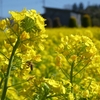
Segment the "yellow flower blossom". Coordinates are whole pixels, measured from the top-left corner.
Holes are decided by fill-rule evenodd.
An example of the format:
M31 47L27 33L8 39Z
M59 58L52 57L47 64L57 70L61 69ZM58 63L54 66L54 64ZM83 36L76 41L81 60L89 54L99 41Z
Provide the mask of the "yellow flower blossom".
M26 10L25 9L21 11L23 12L13 11L9 11L9 14L11 14L11 17L17 22L18 20L18 22L24 19L25 17Z
M61 93L65 94L66 90L65 92L65 87L61 84L52 79L44 79L46 83L51 87L49 88L53 88L51 89L56 93Z
M21 35L20 38L21 40L25 40L30 38L29 33L28 34L25 30Z
M61 66L61 58L62 60L61 56L57 56L56 59L56 64L57 66Z
M11 100L20 100L19 97L16 92L15 88L9 88L7 92L7 97Z
M41 50L42 50L43 52L44 48L43 44L39 43L38 45Z
M45 24L44 23L45 19L39 15L37 15L36 19L37 17L36 23L39 27L42 33L46 32L45 31L45 27L44 29Z
M6 35L6 33L0 30L0 42L4 41L7 37L6 37L5 33Z
M16 11L9 11L10 15L11 13L12 20L16 21L14 22L16 23L12 22L12 23L16 24L17 22L20 27L21 25L20 30L22 26L22 30L23 28L25 31L36 30L34 31L38 30L38 33L40 31L42 33L46 32L45 31L45 26L44 28L45 24L44 21L46 20L42 17L41 16L40 14L36 13L36 10L31 9L33 10L28 10L24 9L20 12Z
M38 62L43 61L41 59L41 55L39 54L35 56L34 59L34 60Z
M68 100L74 100L74 97L73 93L69 93L68 98Z
M89 92L90 91L86 90L82 92L82 94L84 98L88 98L89 96Z
M72 61L78 60L77 59L77 55L72 55L71 57Z
M7 24L5 19L1 20L0 21L0 29L4 30L5 29Z

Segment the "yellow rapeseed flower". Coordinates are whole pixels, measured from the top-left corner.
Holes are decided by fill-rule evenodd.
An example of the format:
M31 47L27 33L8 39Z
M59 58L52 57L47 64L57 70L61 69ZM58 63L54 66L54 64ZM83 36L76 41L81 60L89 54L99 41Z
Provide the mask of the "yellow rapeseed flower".
M4 30L6 27L6 20L4 19L2 20L0 20L0 29Z
M19 22L20 21L24 19L25 17L26 10L25 9L20 12L14 11L9 11L9 15L10 13L11 15L14 20Z
M21 37L20 35L21 40L25 40L30 38L29 33L28 34L25 30L21 35Z
M4 32L0 30L0 42L1 42L6 39L6 37L5 32Z
M82 92L84 98L88 98L89 96L89 92L90 91L86 90Z
M45 81L50 87L51 89L52 87L53 92L57 93L61 93L65 94L66 91L64 86L56 81L52 79L45 79Z
M74 100L74 96L73 93L69 93L68 100Z

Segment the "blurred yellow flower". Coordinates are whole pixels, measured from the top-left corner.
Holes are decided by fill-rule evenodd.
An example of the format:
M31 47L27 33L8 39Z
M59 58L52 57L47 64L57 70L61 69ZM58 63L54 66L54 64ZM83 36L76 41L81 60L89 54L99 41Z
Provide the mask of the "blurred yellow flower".
M88 90L84 90L82 93L82 94L84 98L88 98L89 96L89 91Z
M25 40L30 38L29 33L28 34L25 30L21 35L20 38L21 40Z
M66 91L64 86L58 82L52 79L44 79L46 83L50 86L51 89L52 87L52 91L56 93L61 93L65 94Z
M0 29L4 30L6 28L6 24L7 24L5 19L1 20L0 21Z
M68 100L75 100L74 97L73 93L69 93L68 98Z
M1 42L7 38L5 34L6 34L6 33L0 30L0 42Z
M22 10L22 12L13 11L9 11L9 14L11 14L11 17L17 22L18 22L24 19L25 17L26 10L24 10L26 9Z

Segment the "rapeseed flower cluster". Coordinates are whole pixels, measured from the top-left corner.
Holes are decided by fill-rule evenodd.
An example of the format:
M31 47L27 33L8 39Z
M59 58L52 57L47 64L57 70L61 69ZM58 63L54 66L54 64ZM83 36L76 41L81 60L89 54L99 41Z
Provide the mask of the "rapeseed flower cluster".
M57 29L47 29L47 34L44 34L45 30L45 19L41 17L39 13L32 9L32 10L23 9L21 12L13 11L9 11L10 15L11 15L10 18L5 18L7 19L0 20L0 76L0 94L1 100L7 99L12 100L85 100L83 99L90 100L99 100L100 98L100 66L100 59L99 48L97 45L100 44L96 39L96 33L94 36L93 33L89 30L91 29L86 30L82 29L81 30L77 29L73 29L73 31L72 32L69 28L66 33L66 29L61 28ZM96 42L96 46L95 45Z
M91 39L85 36L81 36L77 35L73 36L75 35L70 35L69 37L67 36L61 38L61 44L59 45L58 52L59 52L64 55L67 60L68 60L68 61L70 65L74 60L74 62L76 65L80 63L80 65L84 66L85 65L89 63L93 58L96 54L97 52L97 50L94 44Z
M5 18L7 19L0 20L0 33L3 38L0 41L1 42L0 47L0 54L1 52L0 58L2 63L0 63L1 66L0 71L2 76L0 79L1 80L0 87L5 87L3 88L2 88L1 99L4 100L5 98L14 99L14 98L9 98L9 93L10 93L9 89L8 89L10 80L9 80L10 78L13 82L15 78L19 80L19 76L21 80L18 82L20 82L24 81L28 79L30 75L29 75L32 70L33 70L34 64L32 63L40 62L41 60L41 55L35 50L40 47L35 45L39 45L39 41L40 42L42 46L42 42L44 39L45 38L43 34L44 34L45 30L45 22L44 24L45 19L38 13L34 10L33 9L31 10L24 9L20 12L14 11L9 11L10 15L11 15L10 18ZM16 94L15 98L17 96L18 95L14 92L12 96ZM10 85L10 88L12 84L13 86L13 83L10 84ZM14 83L17 84L15 81ZM13 89L12 91L10 92L13 92ZM5 81L4 79L5 77ZM7 92L7 96L6 94ZM15 91L15 88L14 90ZM8 93L7 91L8 90Z
M81 35L70 35L68 36L63 36L61 39L61 43L60 43L58 48L57 51L58 54L56 58L56 64L68 80L70 80L71 86L71 93L69 95L69 100L79 99L86 98L92 98L91 95L93 96L92 92L93 93L96 93L97 96L98 92L98 86L94 85L96 81L91 80L87 80L88 75L89 77L89 72L91 75L91 77L89 78L93 79L93 78L96 74L95 75L91 74L92 71L96 70L95 68L98 67L96 64L98 61L95 59L98 59L99 56L97 56L98 52L98 51L95 45L89 37ZM93 92L93 90L91 89L95 89L96 91L97 92ZM86 85L84 88L85 85L82 84L83 81ZM93 65L96 67L94 68L93 69ZM93 83L93 87L92 87L92 83ZM95 73L94 71L93 73ZM86 78L86 82L85 80ZM66 63L68 64L65 64Z

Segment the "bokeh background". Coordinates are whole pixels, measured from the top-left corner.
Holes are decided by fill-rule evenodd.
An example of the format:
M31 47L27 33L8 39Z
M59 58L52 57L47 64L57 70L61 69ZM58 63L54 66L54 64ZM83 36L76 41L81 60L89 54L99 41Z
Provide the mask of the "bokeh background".
M87 6L96 5L100 5L100 0L0 0L0 17L9 17L9 15L8 11L11 10L21 11L23 8L31 9L35 9L42 14L46 11L44 10L43 6L56 8L67 9L65 8L70 9L71 9L74 3L75 4L78 6L80 3L83 3L84 7L84 10Z

